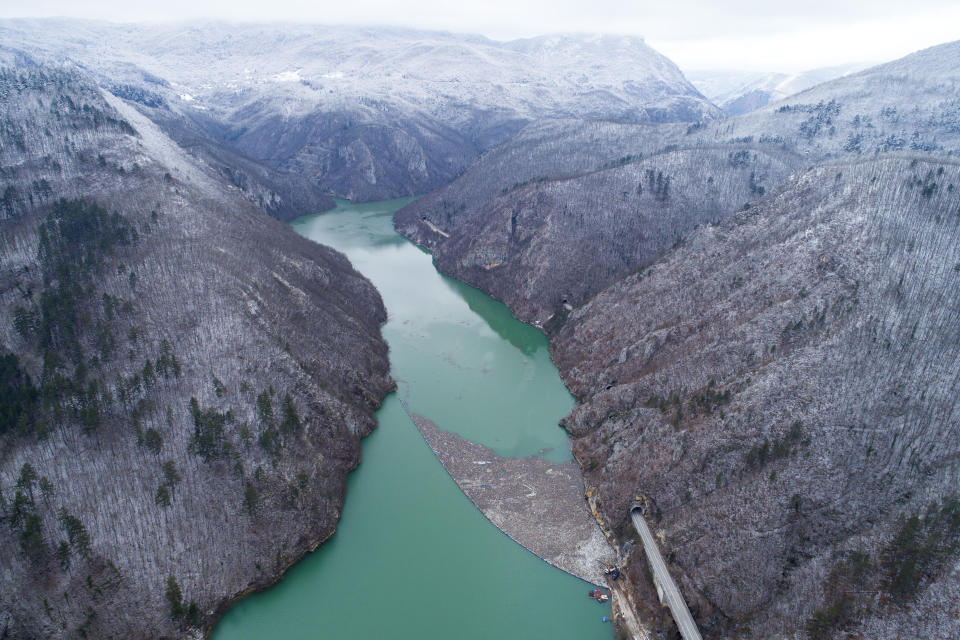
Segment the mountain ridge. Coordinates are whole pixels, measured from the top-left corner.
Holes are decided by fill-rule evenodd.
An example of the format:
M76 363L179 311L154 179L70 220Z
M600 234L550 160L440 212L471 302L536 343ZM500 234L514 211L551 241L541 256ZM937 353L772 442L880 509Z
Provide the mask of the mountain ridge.
M672 63L638 39L616 38L620 55L612 56L590 36L567 36L500 43L475 36L398 29L209 23L177 25L112 25L94 22L0 21L7 61L26 54L38 60L79 63L106 84L127 84L163 97L163 104L141 107L145 112L172 111L193 121L215 142L268 167L313 177L317 190L360 201L424 193L452 179L483 150L509 137L528 121L545 117L617 118L635 121L698 120L719 115Z
M843 77L874 66L873 64L847 64L808 70L796 73L769 72L706 71L686 72L691 81L702 93L723 110L726 116L737 116L781 100L809 88L838 77Z

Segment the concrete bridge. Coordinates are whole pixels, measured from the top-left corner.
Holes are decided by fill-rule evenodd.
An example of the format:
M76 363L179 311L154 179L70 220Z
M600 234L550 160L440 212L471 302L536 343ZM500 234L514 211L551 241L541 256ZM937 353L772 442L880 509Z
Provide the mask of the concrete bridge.
M640 535L647 558L652 571L654 583L661 602L667 605L671 612L683 640L703 640L683 597L666 567L655 539L651 533L645 521L644 514L644 506L642 502L636 502L631 507L631 517L634 527Z

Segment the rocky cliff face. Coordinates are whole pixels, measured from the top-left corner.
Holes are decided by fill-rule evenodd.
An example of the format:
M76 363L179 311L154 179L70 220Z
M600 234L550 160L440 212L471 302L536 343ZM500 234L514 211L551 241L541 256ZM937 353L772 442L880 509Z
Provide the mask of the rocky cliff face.
M171 122L170 112L195 123L212 142L273 169L309 176L318 190L360 201L424 193L453 179L482 151L509 138L527 122L544 117L610 118L636 122L697 121L721 114L690 85L676 66L637 38L598 36L555 36L502 43L476 36L407 30L305 25L232 25L209 23L171 26L123 25L76 21L6 21L0 24L0 59L75 63L93 72L104 87L136 99L157 122Z
M770 184L780 184L799 159L778 149L753 148L745 144L710 147L671 149L607 159L610 150L571 164L569 175L558 178L527 178L522 174L512 174L522 182L496 192L497 178L478 169L456 182L407 206L395 215L397 230L433 250L438 267L506 302L520 319L539 324L560 322L570 308L581 305L606 286L650 263L697 225L721 220L730 212L762 196ZM526 148L523 156L534 159L549 153L535 146ZM604 134L627 128L628 135L640 138L641 132L617 125ZM512 151L498 150L498 154L512 156ZM507 169L498 175L510 176Z
M956 558L937 548L905 585L896 583L904 549L896 548L901 518L926 514L929 504L946 505L957 485L959 326L956 315L960 268L954 248L960 228L955 162L894 158L822 166L799 175L757 207L700 229L648 270L621 280L572 313L553 343L556 360L579 404L566 423L589 484L597 485L609 524L629 539L628 507L635 495L643 494L653 503L665 550L709 634L725 635L739 629L756 638L792 633L844 598L846 625L856 618L891 615L890 599L919 593L920 620L932 621L939 605L925 602L924 591L945 580ZM853 598L831 583L831 570L845 575L850 556L864 553L871 567L849 585ZM956 544L960 521L952 521L941 534Z
M338 252L307 242L260 212L219 170L188 155L131 105L105 92L76 72L34 67L0 72L0 182L3 196L0 217L0 384L4 420L0 426L0 564L0 635L7 637L175 637L207 630L232 597L273 582L286 567L333 532L343 499L346 473L358 463L361 438L374 427L373 411L390 386L386 349L378 330L386 315L376 291Z
M250 158L218 141L222 136L222 126L208 119L188 116L173 110L147 103L135 94L130 98L128 92L113 86L107 90L129 102L153 121L185 151L200 161L210 166L241 191L245 197L269 215L282 221L289 221L306 213L328 210L336 206L330 195L319 187L309 175L274 168Z

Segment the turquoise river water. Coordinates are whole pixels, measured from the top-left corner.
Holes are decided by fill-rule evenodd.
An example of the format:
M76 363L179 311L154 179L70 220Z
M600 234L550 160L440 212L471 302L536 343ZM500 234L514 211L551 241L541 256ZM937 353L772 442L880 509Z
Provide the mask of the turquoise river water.
M572 408L572 401L550 359L546 339L540 332L514 319L507 308L478 290L436 272L428 255L393 230L392 215L409 198L359 205L342 202L332 211L300 218L291 223L296 232L344 252L381 292L390 318L382 331L390 347L392 374L398 382L398 392L390 395L377 414L379 428L363 442L363 462L349 477L346 501L336 535L291 569L278 585L242 600L225 615L213 632L213 640L349 638L415 640L466 639L608 639L613 627L601 621L611 610L587 598L588 584L542 562L491 525L448 476L403 409L400 401L442 427L508 456L542 455L556 461L570 458L566 435L556 422Z

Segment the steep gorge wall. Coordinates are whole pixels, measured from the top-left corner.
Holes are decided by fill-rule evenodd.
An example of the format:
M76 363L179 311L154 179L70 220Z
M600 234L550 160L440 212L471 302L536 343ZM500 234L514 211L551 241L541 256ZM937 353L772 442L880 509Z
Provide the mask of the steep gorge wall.
M539 324L558 321L567 313L564 305L579 306L611 283L651 263L699 224L718 222L731 212L759 199L769 186L781 183L796 163L796 158L779 150L755 150L749 147L721 146L710 148L674 150L607 162L613 165L583 172L567 178L535 180L461 207L449 204L466 200L455 182L425 202L415 201L396 214L395 223L400 232L433 249L436 266L506 302L520 319Z
M955 250L960 232L960 167L939 159L895 158L856 163L826 164L796 177L757 207L701 229L648 270L621 280L573 313L551 343L563 377L580 402L566 423L589 484L598 487L603 512L613 528L629 539L628 507L638 493L652 501L666 552L708 632L726 636L737 628L757 638L797 631L842 596L827 574L843 572L849 554L866 553L874 570L846 587L859 593L850 604L849 618L896 617L904 612L879 594L896 592L896 559L910 553L893 547L898 518L927 513L929 503L947 504L958 480L960 323L960 267ZM953 554L919 569L910 596L920 594L911 614L934 637L950 637L957 629L937 618L939 604L925 601L924 590L949 585ZM956 541L955 523L937 535ZM878 630L874 637L897 637Z
M17 419L3 425L0 463L1 633L7 637L177 637L208 629L232 598L275 581L284 569L334 531L344 497L346 474L359 462L361 438L375 427L373 412L390 386L386 348L378 330L386 315L376 290L337 252L306 241L264 215L216 171L193 159L131 106L102 92L77 73L37 68L2 71L0 171L5 205L0 223L0 305L5 407ZM171 608L171 578L182 599L182 609Z

